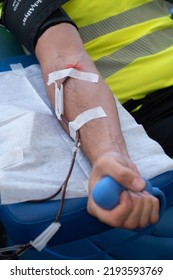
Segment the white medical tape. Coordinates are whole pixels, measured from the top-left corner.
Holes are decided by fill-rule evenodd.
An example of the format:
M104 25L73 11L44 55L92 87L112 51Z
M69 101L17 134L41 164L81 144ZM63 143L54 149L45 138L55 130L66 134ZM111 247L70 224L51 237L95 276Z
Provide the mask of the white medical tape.
M26 71L22 64L20 63L16 63L18 64L10 64L10 67L12 71L16 74L20 75L24 76L22 75L26 75Z
M13 165L18 163L22 161L23 161L23 151L21 147L15 147L14 150L4 154L0 156L0 169L6 168Z
M102 107L96 107L87 110L83 112L79 115L78 115L74 121L70 122L69 123L69 129L70 135L75 141L76 137L76 131L80 129L84 124L94 119L102 118L107 116Z
M30 241L30 243L34 248L40 252L43 249L47 246L47 244L56 233L59 229L61 225L59 222L53 222L36 238L35 239L34 241Z
M10 64L10 67L12 71L20 70L24 70L24 68L22 64L20 63L16 63L18 64Z
M64 107L63 102L64 104L63 89L63 84L61 84L60 89L57 84L56 82L55 84L55 113L58 119L61 120L61 115L63 115L64 111Z
M47 85L50 85L56 81L68 77L76 78L76 79L88 81L93 83L97 83L99 78L98 74L93 73L85 72L80 71L73 68L69 68L67 69L66 69L55 71L49 74L48 75L48 80Z
M64 101L63 94L63 85L62 83L60 87L58 87L57 81L67 77L71 77L82 80L88 81L93 83L97 83L99 78L99 76L98 75L94 73L82 72L77 70L73 68L70 68L66 69L53 72L48 75L48 80L47 84L50 85L53 83L55 84L55 113L58 119L61 120L61 114L62 116L64 111L64 107L63 103Z

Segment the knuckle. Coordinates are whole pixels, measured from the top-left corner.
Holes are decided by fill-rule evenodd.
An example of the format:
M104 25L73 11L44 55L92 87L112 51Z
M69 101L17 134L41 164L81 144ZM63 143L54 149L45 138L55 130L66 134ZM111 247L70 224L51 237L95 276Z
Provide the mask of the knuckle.
M137 226L137 225L136 221L132 220L134 221L131 220L129 221L124 222L123 227L129 230L132 230L136 228Z
M159 200L155 197L153 195L152 201L153 199L153 205L158 208L159 208L160 204Z
M144 197L140 194L142 193L135 192L137 193L130 191L129 192L130 196L132 200L134 207L137 207L139 204L141 208L144 202Z
M123 226L122 225L121 223L117 221L113 221L111 224L111 226L115 228L119 228Z
M139 221L139 227L142 228L143 228L149 224L149 221L146 219L142 219L144 220Z

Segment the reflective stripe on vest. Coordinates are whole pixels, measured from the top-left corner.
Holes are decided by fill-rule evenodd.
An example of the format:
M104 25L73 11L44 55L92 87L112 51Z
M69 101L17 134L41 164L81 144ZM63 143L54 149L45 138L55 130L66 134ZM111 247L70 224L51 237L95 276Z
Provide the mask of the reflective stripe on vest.
M2 2L0 5L0 16L1 18L2 8Z
M99 37L115 31L121 29L126 28L132 25L140 24L142 22L154 19L160 17L166 16L168 15L168 11L166 7L164 5L162 9L160 9L160 5L158 0L154 0L154 1L143 4L143 6L136 7L133 9L124 12L118 15L112 16L99 22L94 23L88 26L81 27L79 30L83 42L86 43Z
M160 88L166 87L173 84L172 66L173 62L173 22L170 18L169 10L163 0L108 0L71 0L63 6L65 10L78 26L85 48L95 63L97 67L109 85L112 91L119 99L122 103L131 98L140 98L146 95L147 92L151 92Z
M173 44L173 32L172 28L167 28L167 29L156 31L141 38L130 44L111 54L106 57L103 57L97 60L95 63L97 67L101 72L104 78L107 78L118 71L122 69L132 62L136 59L140 57L148 56L162 51L168 47L171 47ZM115 63L116 60L116 65Z

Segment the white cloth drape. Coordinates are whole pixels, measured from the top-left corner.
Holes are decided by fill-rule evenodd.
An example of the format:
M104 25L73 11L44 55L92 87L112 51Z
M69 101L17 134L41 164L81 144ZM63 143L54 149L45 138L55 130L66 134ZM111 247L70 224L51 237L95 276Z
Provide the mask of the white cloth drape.
M70 165L73 146L74 142L61 127L50 106L44 87L39 65L33 65L24 69L12 68L17 70L0 73L0 176L0 186L1 204L17 203L33 199L44 198L54 193L64 180L68 171ZM165 155L161 147L147 136L142 126L138 125L125 109L117 102L122 129L130 156L143 176L147 178L151 178L166 171L173 169L173 162L169 157ZM88 180L91 169L90 164L81 151L79 151L74 169L67 190L67 198L82 197L87 197L87 192Z

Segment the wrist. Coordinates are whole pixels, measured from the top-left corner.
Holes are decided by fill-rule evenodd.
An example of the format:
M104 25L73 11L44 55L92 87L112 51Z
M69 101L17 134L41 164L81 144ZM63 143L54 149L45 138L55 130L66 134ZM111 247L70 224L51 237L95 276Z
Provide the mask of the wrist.
M117 136L116 139L114 137L110 137L110 131L106 128L103 133L99 133L99 129L97 129L97 136L93 130L93 133L91 128L90 133L88 129L88 131L89 135L87 137L87 132L84 127L82 127L80 132L81 138L81 145L82 149L87 156L93 166L97 160L102 157L110 153L114 153L118 154L122 157L130 158L129 157L125 143L123 137L120 135ZM101 131L104 127L103 122L107 123L104 119L104 122L102 119L102 126ZM97 128L99 127L99 122L98 120L98 124ZM90 139L90 141L86 141L86 139Z

